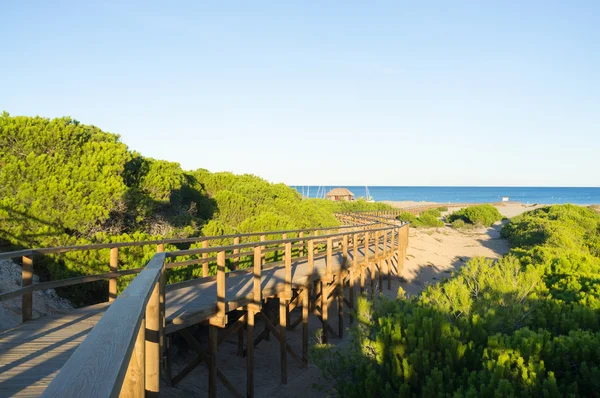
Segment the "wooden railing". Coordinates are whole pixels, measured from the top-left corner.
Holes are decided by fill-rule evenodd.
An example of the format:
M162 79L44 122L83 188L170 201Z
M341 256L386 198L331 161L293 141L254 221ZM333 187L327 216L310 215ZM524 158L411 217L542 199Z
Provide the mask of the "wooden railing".
M22 263L22 277L21 288L0 294L0 302L18 297L22 297L22 322L32 320L33 292L42 290L53 289L104 280L109 280L108 295L109 301L113 301L117 296L117 281L119 277L141 273L144 267L129 269L119 270L119 249L125 248L155 245L157 253L164 252L166 244L186 244L201 243L203 249L208 249L212 242L230 239L235 243L231 246L231 253L226 253L226 259L233 259L232 270L236 270L241 256L245 256L236 245L255 239L265 242L263 252L281 252L281 248L274 247L272 242L267 238L275 236L281 236L285 238L294 234L299 238L312 235L317 236L324 232L345 230L356 226L341 226L304 229L272 231L252 233L211 236L131 242L122 242L30 249L0 253L0 260L11 259L20 259ZM96 251L110 248L109 272L99 274L87 275L38 283L33 284L33 270L35 256L54 255L80 251ZM165 264L166 269L202 264L202 277L209 277L209 263L217 260L216 256L208 257L211 250L189 251L190 254L200 254L202 258L190 259ZM375 225L366 225L361 228L369 228Z
M269 250L280 250L284 252L283 264L275 263L285 268L284 281L278 288L283 291L279 296L291 298L293 248L297 259L306 259L308 270L308 284L312 283L316 256L320 255L326 259L326 279L332 275L333 253L341 251L343 259L341 265L342 269L358 266L358 249L364 248L363 262L368 264L371 259L370 250L374 247L373 260L397 256L399 262L405 257L408 234L408 224L392 221L361 224L360 220L374 221L380 216L360 215L354 219L359 225L340 227L338 232L321 235L305 235L298 232L316 232L324 229L295 231L299 236L274 240L266 240L228 245L157 253L146 267L140 269L139 274L114 302L44 392L44 396L53 397L86 396L138 396L158 394L159 388L161 348L164 342L165 324L165 291L203 284L209 279L216 280L216 311L208 320L210 325L224 327L227 321L227 303L225 295L227 279L240 272L252 272L253 288L246 301L235 304L260 311L263 295L261 281L262 271L276 265L264 263L265 252ZM216 275L165 286L165 271L168 265L166 259L175 259L191 255L202 255L201 260L216 258L217 266ZM225 275L226 258L238 259L242 256L251 256L254 264L250 269L233 271ZM26 252L29 256L33 253L52 253L52 249L38 249ZM115 271L95 277L112 278L123 274ZM209 340L209 352L213 344L216 351L216 332ZM280 234L267 232L259 234L244 234L248 236ZM360 277L361 292L364 286L364 271ZM387 265L388 281L391 273L391 265ZM319 245L323 246L323 253L318 250ZM349 258L350 251L353 255L353 262ZM106 249L112 246L102 245ZM208 241L212 238L202 238Z
M161 328L164 318L161 303L161 293L164 289L165 253L158 253L109 308L43 393L43 397L110 397L127 396L140 397L147 395L158 394L160 382L160 354Z

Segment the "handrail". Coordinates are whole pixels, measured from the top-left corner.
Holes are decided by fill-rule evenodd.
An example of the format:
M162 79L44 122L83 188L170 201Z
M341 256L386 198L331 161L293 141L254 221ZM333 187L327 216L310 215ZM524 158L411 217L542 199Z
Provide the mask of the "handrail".
M135 247L156 244L159 252L164 251L164 243L176 243L203 242L203 249L193 249L199 254L204 254L203 259L185 261L180 264L176 263L169 264L166 268L173 268L179 266L186 266L203 263L203 277L208 277L208 262L217 258L208 259L204 253L217 252L213 249L208 249L208 242L212 240L221 240L231 236L237 244L226 246L223 250L233 250L234 254L226 257L237 259L243 257L240 249L256 246L253 244L245 246L239 243L241 237L260 236L265 245L280 245L280 241L268 240L264 238L274 235L282 235L286 237L287 233L298 233L298 240L307 238L304 233L323 231L340 230L359 227L364 228L371 228L381 223L371 219L371 222L360 225L345 225L334 227L323 227L298 230L269 231L232 235L210 236L176 239L169 239L135 242L120 242L97 244L48 248L28 249L4 253L0 253L0 259L22 257L23 261L22 272L22 284L21 288L0 294L0 302L22 296L22 321L26 322L32 318L33 297L32 292L70 286L109 279L109 300L112 301L117 296L117 277L134 274L141 272L144 268L118 270L118 249L125 247ZM33 256L41 254L55 254L75 251L107 249L111 248L110 272L75 277L33 284ZM319 235L320 239L329 235Z
M16 251L0 253L0 260L4 260L21 257L28 257L36 255L51 254L57 254L75 251L94 250L112 248L135 247L150 245L185 243L194 243L213 240L266 235L278 235L282 234L306 232L327 230L341 228L350 228L353 226L345 226L340 226L325 227L291 230L269 231L248 233L211 236L203 236L187 238L181 238L165 239L142 241L103 243L83 245L63 246L59 247L43 248L25 249Z
M14 298L37 291L69 286L114 278L139 273L145 268L135 268L98 274L94 274L32 284L4 293L0 293L0 302ZM269 245L279 245L291 242L291 243L308 240L325 240L328 238L343 236L345 233L339 233L314 236L305 236L287 239L273 240L267 240L260 242L252 242L234 245L211 247L167 252L167 258L173 258L188 255L211 253L222 251L240 250L247 248L254 248L258 246L265 247ZM189 261L188 263L179 265L178 263L169 264L168 268L172 268L175 266L187 266L210 260L205 258ZM343 226L343 228L357 228L368 227L380 224L378 221L373 223L356 226ZM238 258L252 253L239 252L237 256L233 256L233 258ZM220 239L220 236L215 236L214 239ZM256 233L259 235L266 235L263 233ZM336 228L327 228L328 231Z
M144 269L114 302L65 364L43 393L42 397L75 397L79 396L118 397L121 393L127 372L135 372L137 377L129 378L140 382L125 386L133 392L141 392L140 396L144 394L144 390L149 390L149 384L158 386L160 374L159 330L156 326L161 324L161 316L159 296L161 277L164 273L165 253L160 253L155 255ZM146 371L154 366L152 373ZM157 332L154 336L148 330Z

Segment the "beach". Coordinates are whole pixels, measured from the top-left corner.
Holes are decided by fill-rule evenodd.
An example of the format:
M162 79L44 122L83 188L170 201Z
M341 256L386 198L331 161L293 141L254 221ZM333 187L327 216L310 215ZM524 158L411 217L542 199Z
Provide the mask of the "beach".
M547 206L546 204L524 204L520 202L495 202L490 204L494 205L503 216L507 218L511 218L524 212ZM452 204L435 202L419 201L380 201L384 203L399 209L430 205L438 205L441 207L449 207L449 213L461 209L462 207Z

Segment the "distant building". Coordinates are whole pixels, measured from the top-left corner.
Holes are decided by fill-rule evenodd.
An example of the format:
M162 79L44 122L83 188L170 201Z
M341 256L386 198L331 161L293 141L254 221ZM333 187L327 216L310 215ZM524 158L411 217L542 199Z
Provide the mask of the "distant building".
M502 202L507 202L509 201L509 197L507 196L503 196L502 198Z
M325 198L334 201L351 201L354 199L354 195L352 192L345 188L334 188L325 195Z

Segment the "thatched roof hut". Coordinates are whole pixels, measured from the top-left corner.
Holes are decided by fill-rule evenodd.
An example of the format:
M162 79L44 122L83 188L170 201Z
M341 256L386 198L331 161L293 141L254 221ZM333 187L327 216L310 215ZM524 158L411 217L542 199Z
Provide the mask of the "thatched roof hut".
M330 200L337 201L352 201L354 197L354 195L352 192L345 188L334 188L325 195L325 198Z

